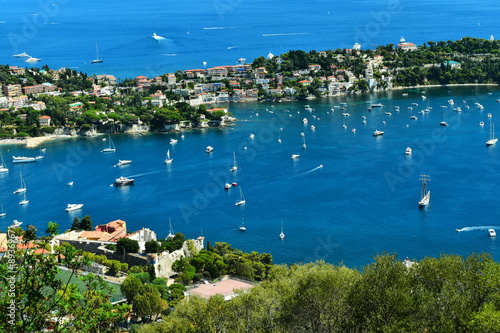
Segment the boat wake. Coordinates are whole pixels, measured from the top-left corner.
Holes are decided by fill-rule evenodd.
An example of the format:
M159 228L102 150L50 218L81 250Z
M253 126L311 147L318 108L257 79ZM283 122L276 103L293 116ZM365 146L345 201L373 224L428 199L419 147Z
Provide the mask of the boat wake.
M261 35L265 37L280 36L285 36L302 35L306 35L310 33L277 33L275 34L263 34Z
M230 29L237 29L240 27L203 27L204 30L215 30Z
M323 168L323 165L320 165L312 169L301 174L302 175L308 174L315 171L320 169Z
M238 46L231 46L227 47L227 49L232 49L240 47Z
M160 55L169 56L177 56L177 54L162 54Z
M465 227L461 229L456 229L456 232L471 231L479 230L483 230L494 229L498 227L496 226L475 226L473 227Z

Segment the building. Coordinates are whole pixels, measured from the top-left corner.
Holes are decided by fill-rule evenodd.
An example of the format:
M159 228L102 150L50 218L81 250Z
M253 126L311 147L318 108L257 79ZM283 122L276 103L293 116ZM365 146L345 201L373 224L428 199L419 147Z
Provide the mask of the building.
M27 86L22 88L23 93L26 94L33 94L50 92L55 91L57 90L57 86L50 84L40 84L42 85Z
M460 69L461 67L461 63L455 61L451 61L450 59L450 61L446 61L445 60L444 65L448 67L449 65L450 69Z
M7 85L3 86L3 94L8 97L14 97L22 95L22 88L20 84L9 84L11 85Z
M95 230L91 231L83 231L77 238L81 239L110 242L108 241L115 241L126 236L126 222L121 220L116 220L106 224L100 225L95 227Z
M413 51L417 49L417 45L412 43L406 42L406 41L403 37L400 39L400 43L397 45L397 49L403 51Z
M196 288L191 289L186 292L187 296L197 295L207 299L212 296L218 294L223 295L225 300L229 300L237 296L236 290L241 290L245 291L251 289L254 285L248 282L237 280L233 278L229 278L229 279L222 281L214 283L208 283L198 285Z
M44 116L39 117L39 122L40 126L50 126L51 117L49 116L44 115Z

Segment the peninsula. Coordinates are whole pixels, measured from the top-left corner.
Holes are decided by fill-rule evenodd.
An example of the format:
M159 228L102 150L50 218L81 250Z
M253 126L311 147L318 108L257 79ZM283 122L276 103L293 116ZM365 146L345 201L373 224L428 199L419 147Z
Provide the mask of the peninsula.
M497 84L500 80L498 71L500 43L492 38L488 40L466 37L456 41L431 41L419 46L401 39L397 45L391 44L364 51L358 43L351 48L309 52L294 50L278 56L259 57L251 63L242 62L232 66L221 66L205 69L191 69L150 78L142 76L120 82L112 75L88 75L65 67L54 71L47 66L29 69L6 65L0 66L0 83L3 94L0 98L0 137L8 143L19 142L19 138L33 137L90 136L100 133L123 132L139 133L227 125L235 120L225 106L230 102L263 101L278 102L372 92L418 86L462 84ZM35 146L38 139L29 141Z

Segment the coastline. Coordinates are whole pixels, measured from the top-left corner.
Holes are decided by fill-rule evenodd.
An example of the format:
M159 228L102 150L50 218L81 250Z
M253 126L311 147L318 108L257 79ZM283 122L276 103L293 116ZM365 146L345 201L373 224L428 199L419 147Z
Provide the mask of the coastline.
M24 144L28 148L35 148L44 143L50 141L75 137L71 135L47 135L49 136L37 137L12 138L0 139L0 146L5 145L15 145ZM500 86L500 84L494 83L465 83L461 84L447 84L443 85L439 84L431 85L402 86L394 87L384 90L385 92L390 91L395 91L409 89L431 88L442 87L474 86ZM345 93L337 95L333 96L329 96L319 97L322 98L341 97L349 94ZM382 92L381 91L367 92L369 94L378 92ZM284 102L291 102L295 100L284 100ZM96 133L96 135L103 135L106 133ZM130 132L128 134L138 134ZM125 131L124 134L127 134ZM231 126L235 126L234 124Z

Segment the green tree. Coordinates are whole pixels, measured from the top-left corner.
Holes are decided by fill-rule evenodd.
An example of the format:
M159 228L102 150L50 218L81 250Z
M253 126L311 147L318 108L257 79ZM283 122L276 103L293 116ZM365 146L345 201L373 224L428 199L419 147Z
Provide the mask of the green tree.
M59 224L54 222L48 222L48 226L45 232L51 236L53 236L59 233Z
M120 285L120 289L122 293L127 299L128 303L132 303L134 299L137 295L139 292L140 288L143 284L140 279L133 274L130 274Z
M134 240L127 238L120 238L117 242L117 252L120 253L136 253L138 252L140 248L138 242Z
M92 221L89 215L87 215L83 217L80 223L80 225L79 229L88 230L92 230Z
M152 240L145 243L145 249L146 253L157 253L159 249L158 241Z

